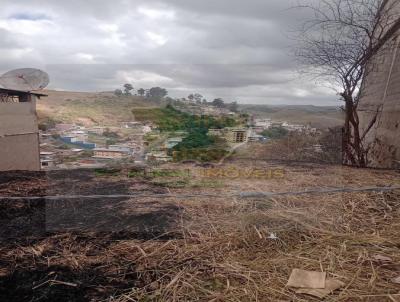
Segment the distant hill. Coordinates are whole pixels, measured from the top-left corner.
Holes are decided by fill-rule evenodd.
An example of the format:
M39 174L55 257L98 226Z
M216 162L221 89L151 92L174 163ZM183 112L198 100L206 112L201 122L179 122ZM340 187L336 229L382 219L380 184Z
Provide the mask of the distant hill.
M139 96L127 96L117 97L111 92L79 92L46 90L42 92L48 95L37 102L38 116L40 121L52 120L57 122L72 123L79 123L86 126L97 125L113 126L125 121L134 121L134 116L131 110L143 108L159 108L161 104ZM315 127L322 128L332 127L342 125L343 121L343 116L341 111L336 107L302 106L289 105L285 106L257 105L239 105L239 109L243 110L258 117L270 118L277 121L286 121L294 123L309 124Z
M276 121L285 121L293 123L308 124L321 129L343 125L344 116L340 108L332 106L295 105L284 105L280 106L268 105L240 105L239 108L257 117L264 118L270 118Z
M95 125L115 125L125 121L133 121L134 117L132 113L132 108L160 107L158 104L142 97L134 96L127 96L117 97L111 92L100 92L96 93L88 92L80 92L60 91L48 90L43 92L48 95L37 102L37 108L39 121L52 120L67 123L71 122L78 123L88 126Z

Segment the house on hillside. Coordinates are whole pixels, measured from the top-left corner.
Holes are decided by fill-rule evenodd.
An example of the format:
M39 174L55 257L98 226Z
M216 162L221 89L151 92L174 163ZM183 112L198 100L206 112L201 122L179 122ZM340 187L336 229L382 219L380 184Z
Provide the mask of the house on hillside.
M177 137L173 138L170 138L166 140L165 145L164 145L166 149L171 149L183 141L183 138L181 137Z
M248 142L262 142L266 141L266 138L263 136L256 133L251 133L248 137Z
M125 151L116 149L98 148L97 148L93 150L94 153L93 158L104 159L120 159L125 158L130 156L130 154Z
M270 128L272 125L272 120L270 119L255 119L254 122L254 126L263 130L260 131Z
M225 128L223 129L209 129L208 131L208 135L221 137L227 140L228 142L233 143L240 143L247 142L248 140L248 129L244 128Z
M123 122L121 126L122 128L129 129L139 129L144 125L140 122Z
M110 149L119 151L124 152L127 154L132 155L134 154L134 148L126 144L117 144L115 145L110 145L108 148Z
M43 151L41 152L40 153L40 157L41 169L46 170L51 169L56 167L54 157L55 153L53 152Z
M228 130L227 140L232 143L240 143L247 142L248 138L248 130L243 128L232 128Z
M223 136L224 134L224 129L209 129L208 131L208 135L213 136Z
M17 170L38 171L41 167L40 161L39 140L39 134L36 110L36 100L47 95L38 93L34 93L23 91L6 89L0 88L0 171Z
M96 127L89 128L88 131L89 134L103 135L103 132L104 134L106 128L104 127L98 126L94 126Z
M60 140L66 144L68 144L76 146L84 149L88 149L90 150L96 148L96 144L94 143L86 142L82 140L80 140L73 135L69 135L67 136L62 136L61 135Z
M169 156L166 152L150 152L152 153L147 153L145 156L145 160L148 161L166 162L169 162L173 160L173 157Z

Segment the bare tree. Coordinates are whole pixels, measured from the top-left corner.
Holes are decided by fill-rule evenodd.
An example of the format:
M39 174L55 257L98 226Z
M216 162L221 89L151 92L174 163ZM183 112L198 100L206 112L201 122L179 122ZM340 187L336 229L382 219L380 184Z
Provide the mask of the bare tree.
M400 28L400 17L393 8L398 4L396 0L303 0L297 7L311 11L313 17L304 22L298 36L299 44L296 55L305 66L319 78L329 82L339 89L339 94L344 102L345 122L343 130L343 163L363 167L367 165L368 148L364 145L365 137L376 121L377 112L375 117L370 121L369 125L362 133L359 125L358 106L362 91L361 87L364 79L370 69L369 64L374 56L382 51Z

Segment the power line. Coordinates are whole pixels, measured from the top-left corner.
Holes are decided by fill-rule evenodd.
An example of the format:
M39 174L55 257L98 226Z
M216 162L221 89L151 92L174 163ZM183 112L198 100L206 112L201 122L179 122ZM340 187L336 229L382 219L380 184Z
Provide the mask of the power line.
M256 192L258 191L233 193L224 195L222 194L172 194L168 193L164 194L121 194L99 195L65 195L43 196L0 196L0 200L61 200L66 199L70 200L77 199L110 199L133 198L148 198L146 197L155 198L203 198L207 197L218 198L225 198L229 197L246 198L268 197L281 196L293 196L298 195L321 194L346 193L359 192L388 192L398 190L400 190L400 186L392 186L390 187L374 187L352 188L335 188L317 189L301 191L275 192Z

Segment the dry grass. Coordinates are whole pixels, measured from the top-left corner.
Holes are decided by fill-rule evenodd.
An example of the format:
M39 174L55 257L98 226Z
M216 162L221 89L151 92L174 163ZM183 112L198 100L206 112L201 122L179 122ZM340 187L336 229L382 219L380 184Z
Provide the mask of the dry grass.
M39 121L44 121L49 117L56 121L68 123L78 123L89 127L95 125L119 126L123 122L134 120L131 110L136 107L158 107L158 105L149 100L145 100L141 97L133 96L117 98L112 92L81 92L61 91L47 90L43 92L49 96L41 99L37 104L37 108Z
M139 263L138 272L143 284L118 297L117 301L123 302L128 301L310 301L314 298L295 294L284 286L293 268L323 271L345 283L346 287L328 297L325 301L398 301L400 286L389 281L400 274L399 234L399 192L388 194L339 194L317 198L303 197L246 201L216 201L212 203L202 200L183 203L185 210L182 220L183 239L169 241L162 244L147 242L140 245L140 249L133 247L131 242L120 242L111 248L116 253L129 250L128 262ZM389 256L393 260L385 264L374 260L373 255ZM278 239L268 239L271 233L277 234Z
M221 188L209 188L209 192L221 192L220 197L213 199L202 197L183 199L166 198L163 202L176 204L181 210L177 218L173 236L168 238L169 234L148 240L139 240L124 234L61 234L14 244L8 243L1 247L2 257L0 276L21 276L13 280L26 283L31 290L27 292L26 297L50 297L42 301L50 301L56 297L60 301L115 301L119 302L138 301L318 301L311 297L295 293L285 285L293 268L323 271L345 283L345 287L328 296L324 301L400 301L400 285L391 280L400 275L400 190L389 193L342 193L316 195L284 196L274 198L244 199L226 198ZM397 182L396 173L382 171L360 170L320 167L306 173L300 168L288 168L288 178L297 179L298 188L338 185L343 182L332 182L339 174L353 187L384 183L389 184ZM227 192L231 192L240 181L226 182ZM279 191L279 182L270 181L270 191ZM390 257L390 261L375 260L376 255ZM240 187L247 190L251 188L249 180ZM322 174L323 170L331 172L332 180ZM266 182L254 181L254 186L262 186ZM39 274L27 279L25 274ZM278 239L268 238L274 233ZM184 192L182 187L175 192Z

